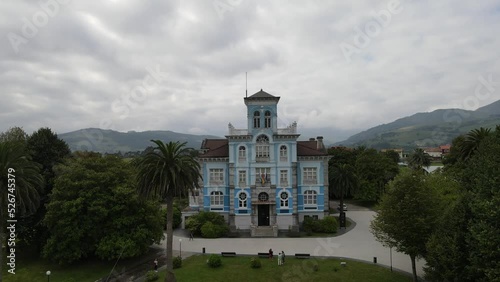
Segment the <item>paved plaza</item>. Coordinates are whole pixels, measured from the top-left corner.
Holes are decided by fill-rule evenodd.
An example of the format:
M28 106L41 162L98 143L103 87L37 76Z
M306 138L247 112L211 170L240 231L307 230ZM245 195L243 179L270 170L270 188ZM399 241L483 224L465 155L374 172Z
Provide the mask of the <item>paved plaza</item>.
M201 253L204 247L207 253L234 252L238 254L255 255L259 252L267 252L271 247L276 254L282 251L290 258L296 253L307 253L312 256L325 257L341 257L373 262L373 258L377 256L377 261L380 265L390 266L390 249L382 246L369 231L369 225L375 214L373 211L354 208L346 212L348 218L357 223L353 228L344 234L335 237L319 238L311 238L307 237L299 238L232 238L210 239L196 238L192 240L181 235L184 233L178 232L174 233L174 241L173 248L176 254L182 248L183 257L192 253ZM411 273L411 264L409 256L392 250L392 268ZM417 272L420 277L424 274L422 269L424 261L417 261ZM178 241L182 238L182 242Z

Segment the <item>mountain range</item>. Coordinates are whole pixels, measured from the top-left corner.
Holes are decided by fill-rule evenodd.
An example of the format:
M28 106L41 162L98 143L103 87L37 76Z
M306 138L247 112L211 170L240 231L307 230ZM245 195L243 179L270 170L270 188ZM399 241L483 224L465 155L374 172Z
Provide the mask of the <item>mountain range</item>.
M500 100L473 111L458 109L439 109L431 112L419 113L406 117L398 119L390 123L379 125L351 136L344 141L338 142L332 145L353 147L364 146L377 149L394 148L412 149L416 147L434 147L445 144L450 144L453 139L459 135L466 133L475 128L484 127L493 128L500 123ZM172 141L187 142L188 147L199 149L203 140L207 138L222 138L214 135L198 135L179 133L171 131L150 131L138 132L134 131L124 132L94 128L88 128L66 133L60 134L59 137L66 141L72 151L81 150L95 151L103 153L130 152L142 151L149 146L153 145L150 140L157 139L167 142Z
M187 142L187 147L199 149L204 138L220 138L220 137L209 135L200 135L186 134L169 131L148 131L140 132L132 131L126 132L121 132L96 128L88 128L57 135L67 143L72 151L83 150L105 153L130 152L142 151L149 146L155 145L149 140L161 140L164 142L174 141Z
M460 109L439 109L431 112L419 113L406 117L398 119L390 123L379 125L354 135L343 141L333 144L351 147L364 146L377 149L392 148L400 148L411 149L417 147L434 147L445 144L450 144L454 138L471 130L479 127L492 128L500 124L500 100L472 111Z

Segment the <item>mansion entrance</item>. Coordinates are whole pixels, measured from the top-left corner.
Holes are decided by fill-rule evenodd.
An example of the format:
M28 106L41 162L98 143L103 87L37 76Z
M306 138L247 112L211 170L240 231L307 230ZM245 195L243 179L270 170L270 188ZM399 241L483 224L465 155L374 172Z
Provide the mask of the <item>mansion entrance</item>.
M258 226L269 226L270 224L270 205L262 204L263 205L258 205Z

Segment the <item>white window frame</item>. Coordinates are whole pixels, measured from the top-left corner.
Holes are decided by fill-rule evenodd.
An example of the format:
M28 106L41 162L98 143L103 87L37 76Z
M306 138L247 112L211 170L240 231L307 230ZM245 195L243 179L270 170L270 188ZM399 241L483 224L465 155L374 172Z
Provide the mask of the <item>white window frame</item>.
M304 205L305 206L317 206L317 192L313 190L306 190L303 195Z
M245 187L247 182L247 177L246 170L239 170L238 173L238 183L239 187Z
M315 167L304 167L303 170L303 183L306 184L317 184L317 168Z
M259 159L267 159L270 157L270 153L269 138L265 135L261 135L257 137L256 142L256 158Z
M279 194L280 204L280 208L289 208L289 204L290 196L287 191L283 191ZM283 195L286 194L286 199L283 199L282 196Z
M223 185L224 183L224 169L218 168L214 168L209 170L210 180L210 185Z
M247 196L246 192L240 192L240 194L239 192L237 196L238 198L238 208L241 209L247 209L248 207L248 194ZM245 195L245 199L243 200L239 197L243 194Z
M245 146L240 146L238 149L238 158L240 162L242 161L246 161L246 150Z
M280 147L280 161L283 162L287 162L288 160L288 153L287 146L283 145L281 146Z
M221 191L212 191L210 194L210 205L211 209L217 208L218 209L223 208L224 204L224 193Z
M288 187L288 170L280 170L280 186L283 187Z

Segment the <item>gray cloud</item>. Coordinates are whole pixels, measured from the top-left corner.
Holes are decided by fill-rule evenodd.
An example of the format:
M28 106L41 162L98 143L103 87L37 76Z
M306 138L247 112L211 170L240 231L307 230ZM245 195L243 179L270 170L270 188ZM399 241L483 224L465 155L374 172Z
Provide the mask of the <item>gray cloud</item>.
M392 15L388 24L347 60L340 47L342 43L354 44L357 28L363 30L374 21L374 16L388 9L388 1L323 2L317 1L273 1L259 2L243 0L219 15L212 1L118 1L72 1L58 6L58 10L29 38L22 33L29 21L32 25L45 3L60 3L55 0L35 1L3 1L0 5L0 83L2 87L0 109L0 131L20 125L29 133L45 125L60 133L104 124L119 131L170 130L181 132L225 135L228 121L241 128L246 126L243 99L245 92L245 72L248 72L249 95L261 89L281 97L279 121L282 127L296 120L305 137L320 135L337 141L352 133L414 113L449 107L463 107L467 98L473 96L478 77L492 74L495 81L500 81L500 39L497 35L500 27L500 3L496 1L463 1L458 5L452 1L400 1L401 12ZM500 99L500 89L479 102L479 107ZM12 33L25 41L12 48ZM151 70L158 70L160 77L152 77Z

